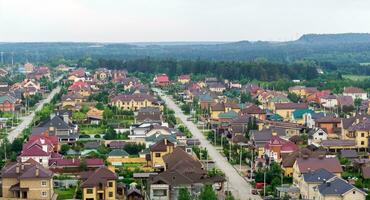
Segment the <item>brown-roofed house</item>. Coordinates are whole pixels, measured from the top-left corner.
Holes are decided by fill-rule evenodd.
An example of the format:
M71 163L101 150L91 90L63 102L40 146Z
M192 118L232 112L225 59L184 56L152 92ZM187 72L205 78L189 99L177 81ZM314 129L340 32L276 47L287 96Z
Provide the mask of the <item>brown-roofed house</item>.
M55 198L53 187L53 173L36 162L31 160L24 163L10 163L5 166L2 170L2 197L6 199L8 198L31 199L38 199L42 200L51 199Z
M163 158L166 155L173 152L173 150L175 146L175 144L171 142L166 139L163 139L157 142L149 148L150 150L151 163L152 167L160 169L165 168L165 164Z
M275 105L274 112L279 115L281 116L286 120L290 119L293 111L297 109L307 109L308 107L308 105L304 103L294 103L288 102L290 103L275 103Z

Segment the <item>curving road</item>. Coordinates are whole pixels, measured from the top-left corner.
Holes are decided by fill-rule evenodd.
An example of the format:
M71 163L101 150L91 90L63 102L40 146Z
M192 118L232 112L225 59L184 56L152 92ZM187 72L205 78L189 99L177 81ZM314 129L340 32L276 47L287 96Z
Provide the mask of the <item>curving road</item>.
M160 90L155 88L154 90L165 102L168 107L173 110L178 118L186 125L193 135L193 138L200 140L202 146L206 148L211 156L215 162L216 167L222 170L225 174L228 180L229 189L233 194L236 199L245 200L258 200L262 199L260 196L251 194L251 185L242 177L239 174L233 166L228 162L226 158L221 155L216 149L205 137L192 121L187 121L188 117L182 112L178 105L176 105L174 101L166 95Z
M50 103L50 102L54 96L60 92L61 88L62 87L58 86L54 89L53 89L46 99L42 99L37 105L36 109L33 111L28 115L20 118L21 119L21 123L15 128L13 130L9 132L7 137L10 143L14 141L14 139L18 137L22 132L25 129L29 127L33 120L36 112L41 110L46 103ZM62 75L61 77L59 77L53 82L57 82L61 80L62 79Z

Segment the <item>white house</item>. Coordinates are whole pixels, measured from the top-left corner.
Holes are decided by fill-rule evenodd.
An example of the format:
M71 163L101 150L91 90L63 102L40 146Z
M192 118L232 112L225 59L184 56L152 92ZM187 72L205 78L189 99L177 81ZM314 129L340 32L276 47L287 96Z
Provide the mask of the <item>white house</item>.
M312 143L319 144L324 140L327 140L328 136L328 135L325 130L324 130L321 128L313 128L315 129L311 129L308 133L309 138L308 140L308 144L314 144Z
M351 96L355 101L355 99L359 99L366 100L368 98L367 94L368 93L363 90L363 89L355 87L346 87L345 89L344 87L343 95L346 96Z

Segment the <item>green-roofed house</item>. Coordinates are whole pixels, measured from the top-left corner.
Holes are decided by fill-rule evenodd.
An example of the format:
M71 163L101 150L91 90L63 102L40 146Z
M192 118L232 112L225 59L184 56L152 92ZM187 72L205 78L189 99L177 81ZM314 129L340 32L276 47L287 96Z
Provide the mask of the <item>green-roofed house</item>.
M15 111L15 107L16 99L13 97L9 95L2 95L4 96L0 96L0 110L4 112L11 112Z
M201 108L204 109L208 109L210 107L211 103L215 102L214 101L214 99L211 95L207 94L202 94L200 95L199 96L199 103Z
M218 115L219 121L221 124L224 123L230 123L232 120L233 119L237 117L238 115L238 113L232 110L229 110L231 111L221 113Z
M283 117L278 114L274 114L270 116L269 115L269 120L274 121L283 121Z
M304 124L305 122L305 120L303 116L306 114L311 114L316 113L313 110L309 109L295 109L297 110L293 111L292 116L292 122L300 124Z

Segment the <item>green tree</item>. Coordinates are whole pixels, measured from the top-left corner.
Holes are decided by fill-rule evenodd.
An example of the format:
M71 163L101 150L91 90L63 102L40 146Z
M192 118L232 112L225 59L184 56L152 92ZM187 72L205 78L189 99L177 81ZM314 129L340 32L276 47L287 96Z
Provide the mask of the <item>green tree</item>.
M115 130L111 127L108 127L106 130L104 137L104 139L108 140L112 140L117 139L117 134Z
M244 92L242 93L241 93L240 97L240 101L241 103L252 102L252 98L250 94Z
M73 112L72 115L72 119L78 123L82 123L87 117L87 115L85 113L81 112L76 111L78 112Z
M86 171L88 167L86 161L84 160L82 160L79 165L79 167L81 170L82 171Z
M70 148L71 147L67 144L62 144L61 146L60 153L63 155L65 155Z
M98 102L95 107L100 110L104 110L104 104L100 102Z
M179 195L178 200L190 200L192 199L189 191L187 188L181 188L179 191Z
M217 200L217 196L213 189L211 185L205 185L201 192L201 193L199 197L200 200Z
M296 103L299 102L300 98L301 97L294 93L288 93L288 96L287 96L289 100Z

